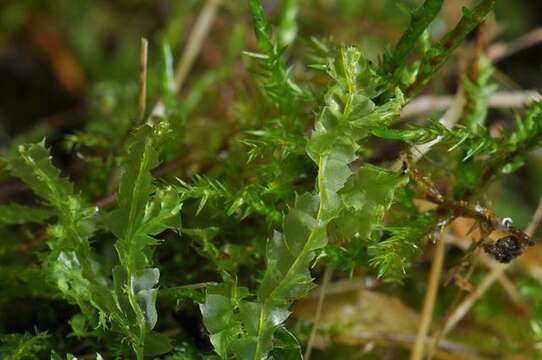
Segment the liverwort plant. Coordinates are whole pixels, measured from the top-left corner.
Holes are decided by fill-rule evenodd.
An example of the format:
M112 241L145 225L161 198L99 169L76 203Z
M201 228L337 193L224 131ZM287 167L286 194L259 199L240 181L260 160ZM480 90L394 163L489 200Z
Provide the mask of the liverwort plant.
M370 167L365 171L362 167L354 177L349 165L357 158L361 145L374 129L386 129L399 114L406 101L400 87L394 87L380 74L384 71L364 58L360 51L353 47L339 47L334 58L323 66L331 80L314 124L314 130L307 141L306 152L316 165L315 191L298 195L293 208L284 216L282 233L275 231L266 249L266 271L253 299L244 287L239 292L234 284L208 289L205 303L200 307L216 351L222 358L263 359L286 351L300 353L295 344L284 344L286 330L283 324L289 315L289 307L294 300L306 294L313 287L309 270L317 251L321 251L328 242L328 226L335 218L360 216L358 228L348 229L351 234L366 238L382 219L383 213L391 201L386 195L405 183L401 177L382 169ZM257 0L250 0L258 44L263 55L254 55L266 68L266 79L271 85L263 85L264 92L281 87L281 99L291 104L299 90L287 78L274 44L271 40L270 24L265 20L261 6ZM388 63L383 68L397 68L439 10L442 2L428 1L413 16L411 24ZM375 246L373 264L381 267L381 276L387 272L390 260L380 259L379 248L387 248L389 258L401 250L381 243ZM367 192L374 190L362 186L372 181L375 185L383 181L387 190L370 205L363 203L369 199ZM430 70L423 68L423 77L442 66L439 60ZM444 59L452 48L448 47L441 49L440 57ZM350 178L352 183L341 197L340 192ZM372 222L363 222L363 215L370 215ZM468 31L463 30L458 37L464 37ZM456 35L446 35L457 41ZM273 78L268 72L277 73Z
M84 316L88 317L92 326L119 332L129 341L138 359L142 359L145 354L165 353L170 349L167 339L151 331L158 320L155 305L157 291L155 287L159 279L159 269L150 267L150 247L157 242L151 237L167 229L178 229L180 225L180 200L171 187L154 187L150 170L158 164L158 147L167 132L167 124L159 123L154 129L145 124L134 133L122 179L119 194L119 209L104 215L103 224L99 219L99 210L90 206L75 192L71 183L60 175L59 171L52 165L50 156L43 142L35 144L21 146L7 158L8 169L44 199L51 208L56 219L47 229L50 250L44 265L47 274L56 284L66 299L78 305ZM89 240L99 226L112 232L118 239L116 247L120 264L112 269L113 282L109 278L110 274L96 260ZM31 215L39 209L17 209Z

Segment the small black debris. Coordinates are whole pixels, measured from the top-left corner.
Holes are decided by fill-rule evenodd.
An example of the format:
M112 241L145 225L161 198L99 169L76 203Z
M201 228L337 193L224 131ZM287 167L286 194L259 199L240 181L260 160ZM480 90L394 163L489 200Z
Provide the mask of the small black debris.
M521 255L523 251L523 247L519 240L514 236L507 236L498 240L493 244L484 246L485 252L492 255L498 261L502 263L508 263L517 257Z

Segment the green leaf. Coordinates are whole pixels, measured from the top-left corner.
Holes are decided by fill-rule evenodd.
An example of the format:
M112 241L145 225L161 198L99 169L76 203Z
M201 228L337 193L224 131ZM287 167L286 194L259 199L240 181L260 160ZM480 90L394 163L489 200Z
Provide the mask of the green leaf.
M396 190L400 187L408 184L408 178L396 173L368 164L360 168L356 174L350 178L348 182L340 192L340 194L344 208L343 213L336 221L339 225L340 230L347 238L367 241L373 231L381 226L385 214L392 204ZM361 246L357 241L356 246Z
M205 301L200 307L205 325L210 334L210 339L217 354L222 358L227 358L229 352L231 348L238 340L243 331L241 321L236 310L239 308L238 303L249 294L247 288L242 288L232 285L220 284L208 288Z
M289 331L285 328L281 326L274 335L277 341L275 348L271 351L270 355L272 359L277 360L299 360L303 358L300 345L296 337Z
M0 225L7 225L20 224L32 222L37 223L41 223L55 215L50 209L42 208L36 208L28 207L17 204L1 205L0 208Z
M51 164L51 157L45 146L45 139L39 143L26 145L21 145L7 157L7 169L13 175L21 179L35 193L47 201L56 209L70 209L66 207L74 193L73 187L69 180L60 176L60 171Z
M164 335L154 332L150 332L145 336L144 351L145 356L158 356L170 352L173 348L170 338Z
M463 7L463 15L456 27L448 33L439 41L428 49L419 66L419 71L415 82L409 86L406 92L409 97L416 95L430 80L433 76L442 66L455 49L460 45L470 32L476 28L486 17L488 13L492 10L495 4L496 0L481 0L478 5L471 10Z
M138 359L142 359L144 352L155 352L154 347L166 349L165 341L151 332L157 321L156 300L159 269L151 267L150 247L157 244L157 240L152 237L168 229L180 230L180 216L181 202L177 193L172 187L158 188L154 185L151 170L157 166L160 148L164 134L167 130L167 123L161 122L153 128L145 124L137 129L127 149L129 155L125 162L118 199L118 208L107 215L104 222L107 227L118 239L115 245L121 266L116 269L115 283L117 299L123 299L123 310L128 312L128 319L135 318L137 333L130 332L132 345ZM160 343L164 346L154 346Z
M428 27L438 14L443 4L443 0L426 0L423 4L411 13L410 23L398 42L392 55L385 58L384 69L393 72L399 67L401 67L409 54L414 48L417 40Z

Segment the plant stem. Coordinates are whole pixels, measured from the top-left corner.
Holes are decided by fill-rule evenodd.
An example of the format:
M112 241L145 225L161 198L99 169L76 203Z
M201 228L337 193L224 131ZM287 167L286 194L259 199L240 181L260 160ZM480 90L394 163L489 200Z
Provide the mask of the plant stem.
M445 247L444 237L442 235L438 240L435 247L435 251L429 277L428 287L425 294L422 312L422 316L415 343L410 358L412 360L421 360L423 357L425 341L431 321L441 275L444 261Z
M491 61L495 63L507 58L519 52L528 48L536 45L542 42L542 27L538 27L533 30L508 43L497 43L491 46L488 50L488 56Z
M326 265L323 279L322 284L320 288L318 301L315 316L314 321L309 338L307 342L306 348L304 356L304 360L310 360L312 350L321 315L324 301L326 293L327 287L330 281L334 270L331 265Z
M316 225L311 231L306 242L282 279L266 298L261 306L259 320L258 330L255 354L254 360L261 360L263 349L263 344L262 342L265 328L265 324L267 320L268 313L269 302L275 299L275 295L283 286L291 281L290 278L299 272L298 267L302 264L302 260L309 253L312 246L312 241L320 226L326 226L322 224L325 211L325 205L327 201L327 193L324 184L323 185L325 168L327 161L327 156L320 156L318 164L318 171L317 180L319 195L319 206L316 218Z
M391 60L386 66L388 67L388 71L393 71L393 72L403 64L411 50L414 49L416 42L423 32L428 28L430 24L438 14L443 4L443 0L426 0L422 5L412 12L409 26L400 39L397 44Z
M432 112L436 112L444 110L450 107L454 101L454 97L451 95L424 95L414 99L408 104L405 107L401 113L401 120L405 120L428 114ZM540 99L540 94L534 90L520 90L518 91L499 91L489 97L488 102L488 106L491 108L522 108L532 100Z
M203 8L189 37L181 59L176 69L174 81L174 88L176 92L180 91L193 64L195 59L200 51L204 40L207 35L214 20L218 9L222 1L223 0L208 0Z
M148 42L146 38L141 38L140 45L140 70L139 85L138 108L138 122L141 123L144 121L146 105L147 78L148 51Z
M452 53L463 41L470 32L483 21L486 16L493 8L496 0L483 0L472 10L467 10L455 28L429 49L428 54L422 61L420 68L420 72L414 83L406 91L408 96L411 97L419 93L424 86L428 83L433 76L442 66Z

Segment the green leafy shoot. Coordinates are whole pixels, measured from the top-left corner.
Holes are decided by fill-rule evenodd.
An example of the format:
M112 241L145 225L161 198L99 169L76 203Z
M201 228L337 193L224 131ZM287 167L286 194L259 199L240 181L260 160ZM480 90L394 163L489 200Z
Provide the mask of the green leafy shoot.
M476 62L476 79L471 79L469 75L464 75L463 80L463 86L467 103L464 110L463 122L470 132L476 134L483 129L487 116L488 104L489 98L497 89L496 84L491 83L490 80L493 70L491 63L484 55Z
M257 41L258 53L244 52L256 63L252 70L259 82L260 87L276 106L284 113L290 112L297 107L294 105L305 96L303 90L289 77L289 72L284 66L283 56L284 48L279 48L273 37L271 25L266 18L262 7L259 0L248 0L254 26ZM281 41L291 41L294 27L292 24L295 18L295 1L288 1L281 34ZM288 44L286 42L280 45L283 46Z
M343 207L339 193L352 173L349 167L360 147L359 142L369 136L368 128L379 123L384 127L398 115L404 101L399 90L395 91L397 96L379 107L372 100L385 90L377 73L362 57L357 48L339 48L337 59L329 65L329 74L334 82L324 99L323 107L315 125L315 129L307 145L307 152L318 168L315 193L306 193L298 197L294 206L284 218L283 233L275 232L268 244L266 259L266 270L256 294L256 301L242 301L247 296L233 298L225 293L224 287L220 287L221 311L215 310L215 290L210 289L202 309L204 320L211 333L211 340L217 352L223 357L233 353L242 358L265 359L273 349L277 350L276 334L284 331L283 324L289 314L288 308L294 300L306 294L312 287L312 280L309 269L317 251L323 249L327 243L327 226L340 212ZM233 314L229 331L223 330L224 326L213 327L218 312L221 316L225 310ZM235 317L237 307L241 313ZM230 286L229 292L236 287Z
M403 67L408 55L412 52L418 40L437 16L443 4L443 0L426 0L421 6L411 12L410 24L399 40L394 50L391 54L387 53L384 57L383 69L389 73L394 74L402 67Z
M416 95L430 80L433 76L441 67L450 55L463 41L470 32L484 20L487 15L493 8L495 4L496 0L481 0L478 5L471 10L467 8L463 8L463 15L456 27L448 33L440 40L429 48L421 62L416 80L405 91L409 97Z
M378 276L382 278L386 281L400 283L407 273L408 268L421 252L427 240L432 239L439 219L435 214L428 213L421 215L407 226L385 227L384 231L388 233L387 237L380 241L376 242L369 246L368 250L370 259L370 265L378 269Z
M167 339L151 332L157 321L156 305L157 285L160 273L158 268L152 266L150 255L150 247L156 245L157 241L152 237L168 229L180 229L180 199L172 187L159 188L154 186L151 170L158 165L159 147L167 130L167 124L161 122L154 129L145 124L136 131L128 148L128 156L120 185L118 200L119 208L111 212L105 220L107 227L118 239L115 245L121 265L113 269L116 295L120 299L126 297L127 303L121 303L123 310L135 318L135 330L131 331L130 340L138 359L142 359L145 354L163 353L170 350Z
M14 334L0 335L0 355L3 359L20 360L26 360L24 359L35 360L41 359L47 354L50 345L48 344L50 336L47 332L40 332L36 330L35 334L26 333L22 334Z
M183 201L189 199L199 199L199 203L196 212L198 216L210 200L220 201L221 206L226 208L226 215L239 217L241 220L246 218L253 214L261 216L272 224L276 224L280 223L282 216L280 212L267 204L262 195L267 190L256 185L248 185L236 191L232 190L230 186L204 176L196 176L191 183L178 179L180 185L174 187Z
M96 226L96 210L86 205L85 201L75 194L71 183L60 175L59 171L51 164L49 153L43 143L21 146L7 160L8 168L12 174L19 177L34 191L44 198L54 210L58 223L49 226L48 231L50 252L45 265L50 275L66 298L78 304L83 313L93 319L94 310L98 310L99 325L107 327L107 318L111 321L115 330L126 335L132 343L138 358L143 358L144 350L150 354L163 352L169 349L166 339L150 332L156 322L155 304L159 272L157 268L151 268L147 247L157 242L149 236L158 234L169 228L178 229L180 225L180 202L177 193L170 187L160 189L153 186L150 170L157 165L158 155L154 147L161 142L166 129L161 125L153 129L146 125L134 134L134 140L130 148L130 159L121 186L119 197L120 209L106 215L110 230L119 237L117 248L121 266L114 269L115 294L111 292L103 269L98 268L89 242ZM131 318L137 319L134 328Z
M68 298L77 303L83 309L87 309L93 290L102 289L100 275L96 273L95 268L91 262L92 255L89 240L93 234L95 226L95 210L87 205L81 197L75 194L72 185L67 179L60 176L59 170L52 165L50 156L43 141L39 144L21 145L7 160L7 167L10 172L25 182L35 193L40 195L54 209L57 223L49 226L48 233L51 239L48 244L51 249L47 262L48 272L57 283L60 289Z

